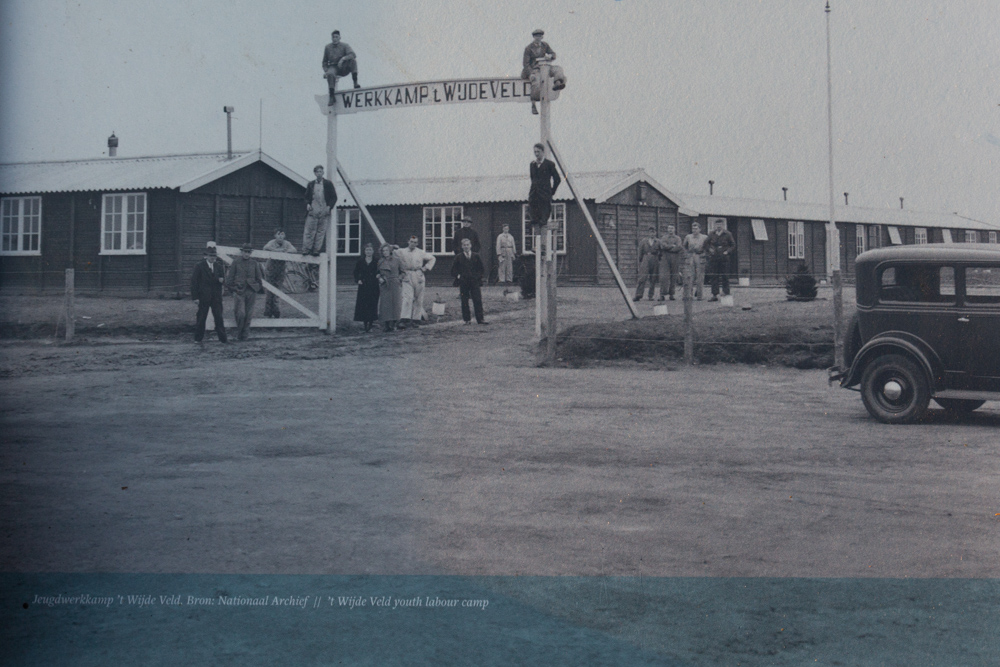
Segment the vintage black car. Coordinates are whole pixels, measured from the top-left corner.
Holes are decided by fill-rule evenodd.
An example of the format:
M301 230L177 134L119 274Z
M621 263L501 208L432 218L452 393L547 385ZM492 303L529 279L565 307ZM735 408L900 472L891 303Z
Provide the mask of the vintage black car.
M1000 400L1000 246L981 244L927 244L890 247L861 253L856 260L857 313L852 320L845 338L846 373L835 370L832 379L839 379L842 387L859 389L869 414L886 423L910 423L923 417L931 398L949 412L972 412L988 400Z

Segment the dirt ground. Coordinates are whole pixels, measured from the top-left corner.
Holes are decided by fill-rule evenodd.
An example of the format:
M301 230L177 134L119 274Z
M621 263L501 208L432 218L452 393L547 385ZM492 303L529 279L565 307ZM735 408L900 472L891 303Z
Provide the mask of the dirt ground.
M260 334L245 344L197 346L179 333L159 340L136 336L96 337L71 346L45 340L6 340L0 345L3 421L0 571L11 573L114 573L246 575L452 575L669 578L995 579L1000 576L1000 453L997 448L1000 404L992 403L958 422L938 410L918 426L890 427L871 420L856 393L827 386L824 372L742 365L658 368L627 362L580 369L535 367L530 309L506 309L486 327L449 322L391 335ZM564 322L580 321L600 298L613 304L615 296L569 293L561 305ZM649 615L610 620L606 631L635 648ZM650 638L655 653L706 665L728 654L723 644L674 654ZM521 601L558 606L550 590L524 588ZM843 640L830 628L810 640L810 648ZM742 664L802 664L803 653L788 649L781 661ZM972 625L963 641L982 647L982 625ZM605 317L624 319L621 305L605 310ZM574 618L583 612L571 606L554 613ZM987 634L998 627L995 616L984 626Z

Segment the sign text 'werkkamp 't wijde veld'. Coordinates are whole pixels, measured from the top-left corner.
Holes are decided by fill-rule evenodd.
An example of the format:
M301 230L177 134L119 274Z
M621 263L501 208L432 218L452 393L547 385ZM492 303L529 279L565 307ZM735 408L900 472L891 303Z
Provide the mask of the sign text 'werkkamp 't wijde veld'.
M482 102L530 102L531 86L529 81L520 79L499 78L495 79L468 79L417 83L336 92L336 112L340 114L377 110L396 107L427 106L431 105Z

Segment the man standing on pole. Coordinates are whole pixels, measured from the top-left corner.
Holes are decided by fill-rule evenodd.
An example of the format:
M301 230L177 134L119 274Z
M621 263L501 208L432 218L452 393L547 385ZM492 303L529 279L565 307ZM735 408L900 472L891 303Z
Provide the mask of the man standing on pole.
M328 79L329 97L328 106L333 106L337 79L350 73L352 77L355 90L359 88L356 55L352 48L347 44L340 41L340 30L334 30L331 36L332 42L325 47L322 63L324 71L324 77Z
M552 199L561 181L560 177L553 162L545 157L545 146L538 142L534 146L535 159L529 166L531 184L528 197L529 205L529 213L534 235L539 234L541 229L547 224L551 215Z
M313 256L319 256L323 248L332 209L336 205L337 195L332 182L324 178L324 169L320 164L313 169L316 179L308 184L305 193L305 198L307 213L305 221L303 236L302 255ZM310 264L309 269L310 291L315 291L318 287L318 265Z

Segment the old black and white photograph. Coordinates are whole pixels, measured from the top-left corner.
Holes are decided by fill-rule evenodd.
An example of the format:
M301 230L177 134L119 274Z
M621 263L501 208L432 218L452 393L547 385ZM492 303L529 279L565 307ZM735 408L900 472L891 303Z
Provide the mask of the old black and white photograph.
M262 2L4 0L0 18L0 663L15 665L895 665L1000 666L1000 5L992 0L538 0Z

